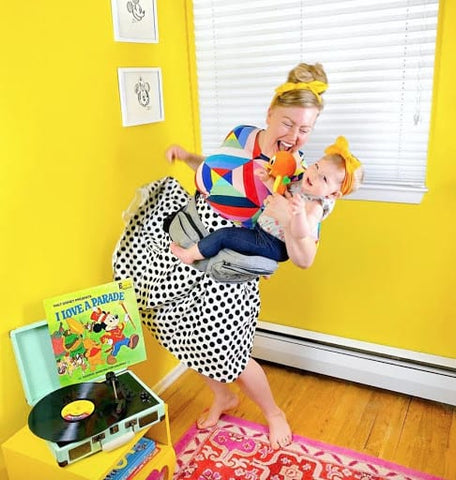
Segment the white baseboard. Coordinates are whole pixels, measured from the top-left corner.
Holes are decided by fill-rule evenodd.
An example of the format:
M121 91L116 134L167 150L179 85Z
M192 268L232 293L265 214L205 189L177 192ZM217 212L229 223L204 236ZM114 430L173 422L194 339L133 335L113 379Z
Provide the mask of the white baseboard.
M154 385L153 390L155 392L159 395L177 380L188 368L185 364L180 363L173 369L172 369L170 373L163 378L156 384Z
M254 344L253 357L312 372L330 376L452 405L456 405L456 359L447 358L342 338L279 325L266 322L259 322Z

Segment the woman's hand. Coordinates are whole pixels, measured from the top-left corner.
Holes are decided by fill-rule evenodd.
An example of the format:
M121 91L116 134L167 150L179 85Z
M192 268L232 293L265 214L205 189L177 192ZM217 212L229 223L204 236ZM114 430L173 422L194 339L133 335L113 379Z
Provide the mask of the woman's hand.
M187 157L189 156L189 152L179 145L170 145L165 152L165 155L167 159L170 163L172 163L177 160L181 160L185 162Z
M281 226L284 227L289 224L291 218L289 208L289 200L283 196L276 193L274 193L266 197L264 201L265 208L264 213L278 221Z
M200 164L204 161L205 157L204 156L189 152L180 145L170 145L165 152L165 156L170 163L173 163L177 160L181 160L194 170L196 170Z

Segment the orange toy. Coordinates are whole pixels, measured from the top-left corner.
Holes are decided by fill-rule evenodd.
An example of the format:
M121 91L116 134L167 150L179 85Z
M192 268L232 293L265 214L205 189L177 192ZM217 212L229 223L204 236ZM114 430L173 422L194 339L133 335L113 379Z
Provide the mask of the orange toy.
M285 192L288 183L290 183L290 177L297 171L295 158L289 151L279 151L271 158L268 165L266 165L269 175L275 178L273 187L273 191L282 194Z

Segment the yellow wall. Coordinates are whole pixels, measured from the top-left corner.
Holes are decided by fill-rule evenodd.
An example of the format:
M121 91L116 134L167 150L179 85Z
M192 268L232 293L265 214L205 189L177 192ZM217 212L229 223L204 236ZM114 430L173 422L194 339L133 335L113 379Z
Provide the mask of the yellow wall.
M454 289L456 285L456 162L456 149L454 127L456 120L456 90L453 85L456 74L456 59L454 47L456 43L456 1L440 1L440 14L430 149L428 157L427 193L421 205L409 205L371 202L339 201L332 215L322 224L322 239L315 263L310 270L298 272L292 265L283 265L275 276L262 284L263 309L261 315L262 319L315 331L455 358L456 318L456 303ZM283 303L282 298L292 298Z
M170 173L192 186L191 175L184 168L167 166L162 153L167 145L177 141L191 149L198 149L199 137L196 121L193 46L187 31L189 9L186 0L158 1L160 41L158 45L114 43L109 0L69 2L37 2L29 0L19 10L13 1L3 5L0 21L2 60L0 67L0 197L2 246L0 256L3 315L0 330L0 442L24 425L29 410L24 398L9 339L10 330L43 318L42 299L111 280L110 256L122 229L121 216L137 186ZM456 316L453 289L456 284L455 223L453 219L456 205L454 132L456 95L452 82L456 75L456 1L441 2L443 13L440 28L433 122L427 183L430 190L420 206L347 201L339 202L333 215L325 222L320 250L314 267L305 272L284 264L273 278L262 282L262 319L318 331L455 358ZM128 128L121 128L116 68L120 66L160 66L163 70L165 122ZM148 338L149 363L137 367L142 379L154 386L176 363ZM0 478L3 462L0 457Z
M83 288L112 280L111 255L122 228L121 213L128 205L138 186L167 174L177 175L190 184L192 176L180 167L170 167L163 154L167 145L178 140L191 149L198 148L193 119L194 110L190 76L186 0L157 1L160 42L156 45L113 42L113 35L110 0L81 0L77 2L39 1L28 0L19 6L13 2L3 2L0 18L1 61L0 66L0 189L1 247L0 252L2 315L0 326L0 443L25 424L29 409L25 401L9 338L9 330L44 318L42 299L58 294ZM162 67L165 122L126 128L121 126L116 67L157 66ZM176 363L148 339L150 365L142 370L142 378L150 385L157 383ZM0 478L2 478L3 459L0 454Z

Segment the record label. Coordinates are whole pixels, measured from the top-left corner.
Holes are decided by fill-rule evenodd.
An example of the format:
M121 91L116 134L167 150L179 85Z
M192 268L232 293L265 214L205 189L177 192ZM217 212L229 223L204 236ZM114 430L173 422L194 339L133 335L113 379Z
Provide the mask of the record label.
M82 420L88 417L93 413L95 409L95 405L92 401L88 400L76 400L64 406L61 412L61 415L64 420L71 421L75 421Z

